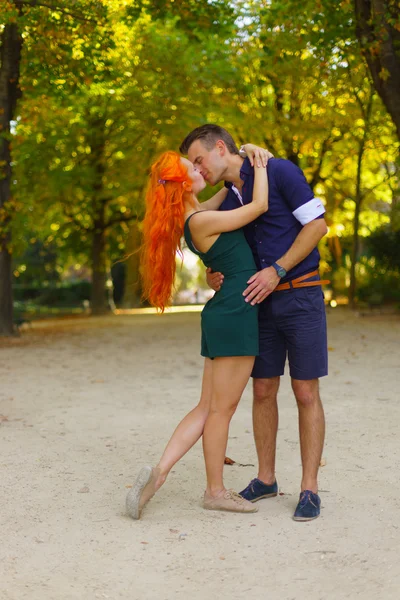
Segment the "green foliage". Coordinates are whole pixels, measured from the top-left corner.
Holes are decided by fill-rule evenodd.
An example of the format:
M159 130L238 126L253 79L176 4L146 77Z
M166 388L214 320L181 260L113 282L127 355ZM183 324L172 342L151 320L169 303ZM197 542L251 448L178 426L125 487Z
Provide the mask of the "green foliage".
M399 275L398 285L400 286L400 230L394 231L387 225L377 229L367 238L369 251L376 259L379 265L394 272L397 271Z
M90 283L85 281L43 286L43 284L30 285L16 284L14 287L14 298L20 307L32 305L40 306L59 307L73 307L82 306L84 301L88 301L90 297Z
M31 237L25 252L16 258L14 262L14 273L19 285L35 285L40 287L44 287L50 283L54 283L60 281L60 273L57 267L57 254L55 244L50 244L44 245L43 242L35 238Z
M198 42L208 37L215 37L220 40L232 36L235 17L235 5L224 0L214 0L210 2L199 2L195 0L182 0L178 2L171 0L139 0L126 8L125 21L130 24L134 23L144 14L150 14L153 20L159 22L163 26L167 20L173 19L178 29L182 30L190 39Z
M109 17L113 27L103 28L107 35L107 47L98 30L94 35L90 32L75 41L71 50L61 47L63 66L46 56L45 69L38 69L38 78L31 87L31 70L24 71L22 77L25 92L22 115L17 124L17 133L14 143L15 170L18 182L18 196L24 199L19 218L15 223L15 236L20 237L22 222L40 221L41 237L49 243L55 243L68 252L89 253L95 228L103 227L109 238L113 260L123 255L128 222L143 217L143 189L146 183L148 165L156 153L169 147L177 147L187 131L202 113L206 119L206 110L212 99L210 92L214 80L230 69L223 64L228 50L222 50L213 37L202 48L202 58L198 60L200 46L176 26L179 19L168 14L167 21L153 20L149 12L142 9L135 20L115 11ZM26 44L25 66L38 62L36 39Z
M368 259L364 256L360 261L358 268L358 280L357 297L359 301L367 303L371 307L381 305L385 303L400 303L400 275L398 270L388 270L384 267L374 258Z
M12 1L1 4L0 15L4 23L17 21L24 38L21 80L22 95L12 142L14 178L13 221L15 264L20 281L39 281L42 263L45 276L54 280L73 262L93 268L95 232L102 232L105 250L98 266L109 271L111 264L125 255L130 226L139 224L143 216L143 201L148 169L156 154L168 148L176 148L189 130L205 122L217 122L231 131L239 143L250 141L269 147L277 156L287 157L303 169L313 189L325 202L330 233L322 248L324 267L340 273L340 280L345 283L356 207L360 207L360 257L364 252L364 242L376 229L392 223L399 176L394 168L397 148L392 124L381 102L372 93L371 83L355 37L352 2L273 0L267 3L240 0L200 2L193 0L128 0L122 4L114 0L78 0L73 3L60 0L54 10L41 6L27 7L19 16ZM357 198L357 156L361 142L365 142L359 198ZM385 239L380 246L371 246L369 251L384 257ZM367 121L366 108L372 96L371 112L368 121L368 136L364 139Z

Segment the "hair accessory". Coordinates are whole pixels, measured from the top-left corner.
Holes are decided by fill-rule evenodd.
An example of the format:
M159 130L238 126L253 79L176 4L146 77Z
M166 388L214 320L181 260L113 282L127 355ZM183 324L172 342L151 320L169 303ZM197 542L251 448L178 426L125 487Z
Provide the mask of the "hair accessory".
M166 180L160 179L158 181L159 184L165 184L166 182Z

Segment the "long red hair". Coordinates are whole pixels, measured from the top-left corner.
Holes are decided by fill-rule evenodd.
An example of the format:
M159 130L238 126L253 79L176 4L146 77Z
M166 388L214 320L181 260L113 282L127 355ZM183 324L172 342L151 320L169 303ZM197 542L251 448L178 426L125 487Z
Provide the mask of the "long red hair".
M151 176L146 195L146 211L143 226L143 234L144 242L141 258L141 267L143 283L143 298L163 312L170 299L176 271L176 254L177 250L182 256L181 245L181 239L184 227L184 196L191 192L192 182L179 154L171 150L162 154L156 162L151 166Z

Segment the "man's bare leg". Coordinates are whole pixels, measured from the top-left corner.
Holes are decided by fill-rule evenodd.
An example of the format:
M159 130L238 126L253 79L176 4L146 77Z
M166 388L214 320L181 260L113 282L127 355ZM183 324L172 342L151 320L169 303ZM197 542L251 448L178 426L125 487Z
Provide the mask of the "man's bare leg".
M324 412L319 393L319 379L307 380L298 380L292 379L292 386L297 402L299 414L299 422L300 442L302 466L303 473L302 474L301 491L306 490L310 490L315 493L319 492L317 479L324 442L325 432L325 423Z
M253 384L253 424L254 436L259 466L258 479L267 484L273 484L275 481L275 467L276 445L278 426L278 414L277 397L280 381L280 377L273 377L275 378L254 379Z

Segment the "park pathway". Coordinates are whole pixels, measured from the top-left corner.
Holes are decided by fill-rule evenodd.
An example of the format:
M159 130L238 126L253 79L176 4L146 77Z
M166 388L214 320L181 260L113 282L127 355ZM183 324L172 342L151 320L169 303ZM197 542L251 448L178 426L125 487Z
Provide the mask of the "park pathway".
M132 521L124 515L125 496L140 466L155 462L178 421L196 402L199 394L202 361L199 355L199 315L195 313L69 319L36 323L18 339L0 341L0 600L204 600L208 599L295 600L398 600L400 585L400 451L399 446L400 318L387 316L360 317L338 308L329 313L330 376L320 383L327 419L327 436L320 482L323 510L320 520L299 524L290 519L298 497L300 472L297 414L287 375L281 385L277 475L281 495L259 503L259 513L249 515L214 513L200 508L204 477L200 443L178 464L166 485L147 507L141 521ZM251 388L249 384L232 424L227 455L238 462L251 465L256 462L251 430ZM239 490L256 474L255 467L226 466L226 484Z

